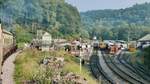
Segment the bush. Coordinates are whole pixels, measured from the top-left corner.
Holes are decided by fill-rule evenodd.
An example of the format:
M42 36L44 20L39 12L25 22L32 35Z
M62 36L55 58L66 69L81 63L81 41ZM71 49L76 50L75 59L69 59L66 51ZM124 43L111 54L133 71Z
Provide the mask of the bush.
M150 47L148 47L144 49L144 59L145 57L144 63L148 68L149 70L150 68Z
M80 73L80 67L78 62L77 64L77 60L79 60L74 56L64 51L55 51L45 52L39 51L32 49L25 49L21 54L17 56L15 63L15 73L14 77L16 82L16 84L22 84L22 82L28 82L26 81L32 82L36 82L38 84L50 84L51 81L55 73L59 71L63 74L64 73L72 72L76 74L78 74L84 77L88 80L89 84L96 84L96 80L94 80L90 74L90 70L89 72L84 66L82 69L82 73ZM49 57L47 58L54 57L63 57L65 61L64 63L65 63L62 69L57 71L50 66L46 67L47 66L40 65L42 59Z

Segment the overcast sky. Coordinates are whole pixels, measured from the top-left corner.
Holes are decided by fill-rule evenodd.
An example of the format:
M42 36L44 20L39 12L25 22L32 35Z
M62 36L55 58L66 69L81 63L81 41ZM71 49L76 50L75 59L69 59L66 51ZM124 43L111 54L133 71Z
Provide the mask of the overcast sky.
M139 4L147 2L150 2L150 0L67 0L65 1L75 6L79 9L80 12L83 11L81 12L90 10L105 9L118 9L123 8L130 7L137 3Z

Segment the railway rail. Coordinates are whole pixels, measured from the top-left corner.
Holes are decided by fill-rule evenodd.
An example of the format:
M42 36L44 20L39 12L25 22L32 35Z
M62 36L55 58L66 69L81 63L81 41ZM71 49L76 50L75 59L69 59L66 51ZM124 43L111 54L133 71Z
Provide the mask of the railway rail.
M121 52L120 54L115 56L116 58L114 61L114 62L117 66L119 68L123 71L125 71L123 72L129 75L133 77L132 78L136 79L137 80L138 80L144 84L148 84L149 82L148 83L147 79L143 78L139 75L142 75L137 72L133 71L131 67L127 67L124 62L123 64L118 58L119 55L121 55ZM116 63L117 61L117 65ZM119 63L119 64L118 65L118 63Z
M96 79L100 80L98 79L103 79L99 81L101 81L101 83L106 84L115 84L112 79L109 78L107 74L108 73L105 73L102 69L102 68L99 63L99 59L97 55L97 51L93 51L96 52L91 56L90 63L90 67L93 74L96 78Z
M126 60L128 58L123 58L125 57L125 55L122 59L129 65L135 69L138 70L146 75L150 77L150 75L149 71L140 64L139 63L133 64Z
M118 67L113 61L111 57L107 55L103 52L102 51L102 55L108 66L111 70L121 78L127 82L131 84L144 84L144 83L138 80L132 76L128 74ZM109 62L108 63L108 61L109 61Z
M150 77L150 75L149 71L139 64L131 64L131 63L126 61L128 64L140 72L141 72L147 76Z
M137 70L135 71L138 71L149 77L150 77L150 74L148 70L144 68L141 64L135 63L137 64L132 64L131 62L127 60L129 57L129 56L125 54L124 56L123 54L122 60L127 64L133 68Z
M150 77L145 74L141 72L142 71L132 66L128 63L126 63L128 62L123 59L124 53L123 52L121 53L117 56L117 60L125 67L132 71L132 72L136 74L145 80L145 81L150 82Z

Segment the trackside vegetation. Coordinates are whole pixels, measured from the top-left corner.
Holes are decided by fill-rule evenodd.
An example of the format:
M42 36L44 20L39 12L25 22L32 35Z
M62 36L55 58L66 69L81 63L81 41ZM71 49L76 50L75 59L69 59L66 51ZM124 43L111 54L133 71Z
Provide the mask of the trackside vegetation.
M144 63L147 67L149 70L150 72L150 47L148 47L144 49L144 59L145 57Z
M26 82L37 82L41 84L50 84L52 82L53 76L56 74L54 73L60 72L62 74L68 73L72 73L80 75L80 76L85 78L87 80L88 84L97 84L97 82L92 76L90 72L86 67L82 67L82 71L80 73L80 67L78 61L78 59L72 55L64 51L54 51L46 52L38 51L34 49L27 49L25 50L17 56L15 63L15 71L14 78L16 82L16 84L20 84ZM58 70L57 70L52 67L47 67L43 65L41 66L40 64L42 59L50 57L60 57L64 58L64 64L62 69ZM67 81L66 84L70 82L71 81ZM47 68L42 68L45 67Z

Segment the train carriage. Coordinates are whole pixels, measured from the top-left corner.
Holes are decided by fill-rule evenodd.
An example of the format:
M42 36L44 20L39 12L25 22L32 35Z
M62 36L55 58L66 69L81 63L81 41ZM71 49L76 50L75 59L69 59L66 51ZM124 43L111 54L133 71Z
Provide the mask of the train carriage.
M108 50L108 44L105 43L101 41L100 43L99 41L99 46L100 50Z
M4 63L4 60L14 52L16 51L17 47L16 42L14 38L13 34L1 28L1 23L0 26L0 64L1 62L0 67L0 72L1 72L3 61ZM0 78L1 80L1 76Z
M17 48L16 42L14 37L13 34L5 30L2 30L3 38L3 55L2 64L6 58L14 52L15 52L15 51Z
M97 50L98 48L99 50L99 42L98 41L94 41L92 44L93 48Z

